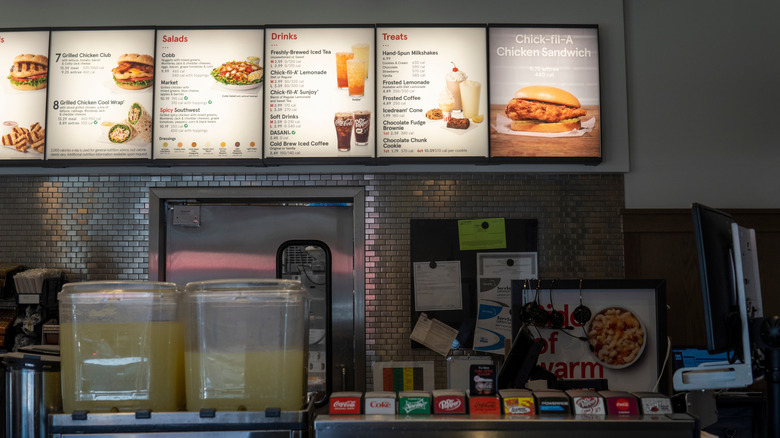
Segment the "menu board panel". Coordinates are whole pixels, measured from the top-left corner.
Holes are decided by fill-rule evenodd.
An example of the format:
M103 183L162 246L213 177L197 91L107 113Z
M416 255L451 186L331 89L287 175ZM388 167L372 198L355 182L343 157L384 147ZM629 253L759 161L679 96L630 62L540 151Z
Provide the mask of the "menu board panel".
M291 158L298 160L316 158L331 158L342 160L358 158L366 159L375 157L375 66L374 27L349 27L345 28L266 28L266 67L268 71L268 85L265 90L266 109L264 155L267 160Z
M0 160L42 160L44 156L45 134L46 95L48 82L48 61L49 31L0 31L0 66L9 69L9 73L0 86L0 120L2 124L0 128Z
M381 158L411 158L488 157L487 91L486 32L485 27L377 27L378 70L377 111L378 141L377 156Z
M147 159L151 157L153 87L154 65L154 29L87 29L83 30L55 30L51 31L50 78L47 118L48 144L46 154L47 160L122 159Z
M260 159L262 155L261 147L263 114L262 91L264 83L263 52L264 32L262 28L174 28L168 29L158 28L156 42L158 58L155 86L155 118L154 159Z
M491 158L508 158L519 160L576 161L586 163L598 163L601 158L601 144L598 28L594 26L578 27L491 27L489 31L490 109L490 144Z

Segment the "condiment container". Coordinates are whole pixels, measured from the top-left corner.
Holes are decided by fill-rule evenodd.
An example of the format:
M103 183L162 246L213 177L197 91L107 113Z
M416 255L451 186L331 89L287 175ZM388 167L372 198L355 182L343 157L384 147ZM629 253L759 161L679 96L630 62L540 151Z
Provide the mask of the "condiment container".
M201 409L262 411L268 408L277 408L287 411L301 410L305 406L307 385L309 297L301 282L294 280L260 279L231 279L193 282L186 285L182 301L185 330L185 371L187 411L197 411Z
M178 297L175 284L158 282L97 281L65 284L59 294L61 370L63 409L67 414L79 409L94 412L131 411L146 409L154 411L175 411L184 409L183 347L182 327L177 315Z

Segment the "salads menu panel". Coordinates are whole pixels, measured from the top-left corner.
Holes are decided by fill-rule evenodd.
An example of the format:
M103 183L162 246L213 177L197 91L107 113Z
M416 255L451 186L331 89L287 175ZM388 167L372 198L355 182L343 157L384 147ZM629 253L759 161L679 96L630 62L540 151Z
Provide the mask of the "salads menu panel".
M378 158L408 157L423 158L458 157L488 157L487 91L486 32L485 27L378 27L377 32L377 100Z
M46 96L48 81L48 61L49 31L0 31L0 65L9 69L9 73L0 87L0 130L0 160L43 160L45 144L46 112Z
M540 158L599 162L601 156L598 28L594 26L572 27L491 27L489 31L491 158L536 159Z
M265 92L266 117L264 150L266 158L373 158L375 154L375 67L374 27L349 27L345 28L266 28L266 67L268 71L268 82Z
M155 118L154 159L257 159L261 158L264 71L263 62L264 33L262 28L158 29L156 39L158 59L155 86Z
M153 87L154 77L154 29L120 29L92 30L53 30L51 34L49 86L47 120L47 159L151 159Z

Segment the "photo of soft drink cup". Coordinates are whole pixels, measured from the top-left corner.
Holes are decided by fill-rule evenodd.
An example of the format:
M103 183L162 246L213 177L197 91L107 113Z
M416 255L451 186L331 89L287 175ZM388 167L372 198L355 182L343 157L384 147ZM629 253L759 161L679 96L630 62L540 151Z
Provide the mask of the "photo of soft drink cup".
M354 125L355 143L362 146L368 144L370 125L371 112L367 110L354 111Z
M337 137L338 150L343 152L350 151L351 147L351 140L354 122L354 118L352 112L337 112L335 114L334 121Z
M368 78L369 68L368 63L369 65L369 53L370 49L369 44L364 43L352 44L352 50L355 59L363 60L365 63L365 70L364 74L365 78Z
M337 52L336 57L337 86L340 88L348 88L348 82L347 61L354 58L354 52Z
M364 96L365 80L365 76L364 74L366 66L365 61L358 59L350 59L346 61L348 84L348 92L350 96Z
M470 119L476 117L479 113L479 109L481 86L480 82L471 80L467 80L460 83L459 85L462 104L463 117Z

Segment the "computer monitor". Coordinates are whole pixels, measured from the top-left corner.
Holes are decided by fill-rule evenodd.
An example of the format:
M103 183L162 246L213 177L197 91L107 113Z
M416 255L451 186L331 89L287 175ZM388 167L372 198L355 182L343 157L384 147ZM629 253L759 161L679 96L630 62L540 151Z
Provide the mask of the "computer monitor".
M527 326L523 325L517 332L513 338L513 342L505 360L500 369L497 384L499 389L514 388L524 388L529 380L534 380L541 379L551 381L557 379L553 374L537 364L538 358L544 346L544 341L534 338Z

